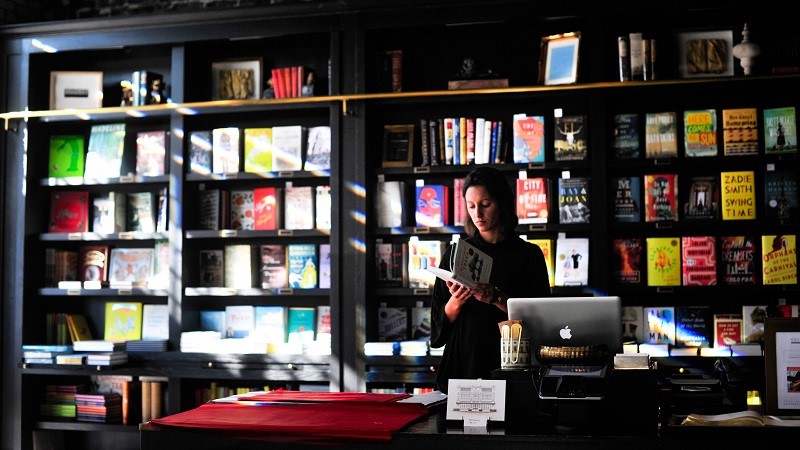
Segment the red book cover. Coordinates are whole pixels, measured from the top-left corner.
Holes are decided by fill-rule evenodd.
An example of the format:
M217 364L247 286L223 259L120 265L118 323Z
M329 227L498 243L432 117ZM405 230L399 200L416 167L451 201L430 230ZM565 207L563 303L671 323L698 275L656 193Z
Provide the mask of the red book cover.
M455 178L453 184L453 225L462 226L465 224L467 213L465 201L462 193L464 182L464 178Z
M615 238L612 242L613 249L614 267L613 277L615 282L626 284L637 284L641 282L642 276L642 264L643 243L641 238Z
M298 70L298 66L291 66L289 69L291 79L290 80L291 92L290 97L299 97L298 82L298 77L299 75Z
M254 230L276 230L280 228L279 188L272 186L264 187L254 188L253 192L254 196Z
M520 224L543 224L548 222L548 207L549 203L548 198L548 179L541 177L536 178L516 179L516 211Z
M742 342L743 319L741 314L714 314L714 348L729 347L734 344Z
M58 191L51 193L51 208L50 215L49 232L57 233L88 232L89 202L89 195L88 191Z
M682 274L684 286L702 286L717 285L717 279L716 239L712 236L683 236L681 248L682 256Z
M284 86L283 73L280 68L273 68L272 71L272 81L274 93L276 99L284 98L286 96L284 90Z
M644 176L645 222L678 221L678 206L677 202L678 196L678 174L649 174Z
M283 87L284 97L292 97L291 76L291 71L290 67L284 67L280 69L283 82Z
M86 245L79 248L79 259L81 267L79 275L81 281L98 281L102 283L107 282L107 276L109 249L109 245Z
M444 185L424 185L416 187L416 209L415 213L416 221L416 226L427 227L441 227L449 224L448 210L449 204L449 188Z

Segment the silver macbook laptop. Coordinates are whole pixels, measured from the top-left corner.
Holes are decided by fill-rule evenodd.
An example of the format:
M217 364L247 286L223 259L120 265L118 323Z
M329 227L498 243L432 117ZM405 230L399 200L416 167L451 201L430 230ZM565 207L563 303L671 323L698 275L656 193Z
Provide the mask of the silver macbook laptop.
M537 350L539 346L556 347L577 347L607 345L610 363L616 353L622 353L622 329L621 298L616 296L596 296L594 297L553 297L531 298L510 298L507 303L509 319L522 321L522 338L530 338L531 361L534 365L537 360Z

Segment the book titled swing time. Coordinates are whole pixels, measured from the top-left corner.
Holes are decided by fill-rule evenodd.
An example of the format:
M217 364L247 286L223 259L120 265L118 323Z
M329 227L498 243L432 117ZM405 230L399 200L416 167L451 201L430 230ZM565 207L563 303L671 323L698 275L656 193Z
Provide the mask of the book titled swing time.
M493 258L465 240L459 240L456 245L455 254L451 264L452 272L438 267L429 266L427 269L438 277L446 281L452 281L463 285L473 289L479 289L478 283L488 283L491 274Z

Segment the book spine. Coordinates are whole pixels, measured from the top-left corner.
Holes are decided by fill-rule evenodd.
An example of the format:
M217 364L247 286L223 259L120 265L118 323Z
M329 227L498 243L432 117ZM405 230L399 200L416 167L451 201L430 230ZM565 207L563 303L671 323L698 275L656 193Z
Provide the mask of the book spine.
M631 67L629 43L629 38L626 36L618 36L618 53L619 75L619 81L631 81Z
M649 81L654 79L653 68L652 64L653 64L652 54L651 39L645 39L643 38L641 42L642 48L642 56L643 80Z
M427 166L431 165L431 150L429 136L428 137L429 129L428 120L423 118L424 119L420 119L420 131L421 139L420 143L422 158L421 162L421 166Z
M152 419L151 415L152 395L152 381L141 381L141 413L142 415L141 420L143 423L148 421Z
M642 81L644 76L644 59L642 43L643 38L642 33L637 32L635 33L629 33L630 64L631 74L631 81Z

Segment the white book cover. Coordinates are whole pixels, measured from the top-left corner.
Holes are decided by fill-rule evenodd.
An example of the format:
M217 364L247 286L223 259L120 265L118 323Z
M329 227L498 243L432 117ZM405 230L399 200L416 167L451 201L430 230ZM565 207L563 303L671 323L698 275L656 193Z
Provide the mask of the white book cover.
M142 340L169 340L169 306L165 304L144 304L143 309L142 334Z
M432 288L435 282L436 276L433 272L429 271L427 267L437 267L444 250L445 242L438 240L420 240L417 236L413 236L409 238L408 249L408 275L410 288Z
M273 171L295 171L302 170L303 166L303 150L305 142L305 127L295 125L293 126L277 126L273 127L272 141L273 157L272 167Z
M217 128L212 130L212 173L238 173L240 162L240 132L239 128L233 127L228 127L224 128Z
M286 186L284 190L284 228L288 230L305 230L314 228L314 194L312 186Z
M130 283L131 286L140 287L146 287L153 274L155 248L113 248L110 250L108 278L111 284L121 283L123 284Z
M330 256L331 246L329 243L324 243L319 245L319 289L327 289L331 288L331 254Z
M312 127L308 130L308 138L304 170L308 171L321 170L329 170L331 165L331 130L330 126L318 126Z
M375 210L378 227L385 228L401 227L404 225L405 185L403 181L395 181L383 181L377 183L377 188L375 206Z
M331 338L331 305L318 305L316 315L317 324L316 329L316 341L326 341L330 342Z
M555 286L584 286L588 285L589 262L589 238L557 238L556 243L555 268Z
M253 190L232 190L230 193L230 225L232 230L253 230L255 226L255 202Z
M104 179L118 177L121 175L121 167L126 129L124 123L116 123L112 124L99 124L91 126L89 141L85 160L84 175L85 178L93 178Z
M446 270L435 266L429 266L426 268L439 278L448 281L452 281L469 287L473 289L480 289L477 283L488 283L492 268L493 258L465 240L459 240L456 246L455 254L450 262L451 271Z
M234 245L226 245L224 249L224 283L226 288L243 289L253 288L253 261L252 246L245 244L236 244Z
M286 341L286 323L287 319L286 314L287 312L285 306L275 305L268 306L256 306L255 311L255 326L253 336L257 339L265 341L263 342L282 343Z
M332 211L331 190L330 186L316 186L315 189L316 194L315 199L315 224L317 229L323 229L330 230L331 228Z
M249 336L254 331L255 325L255 306L251 305L229 305L225 307L226 338L244 338Z

